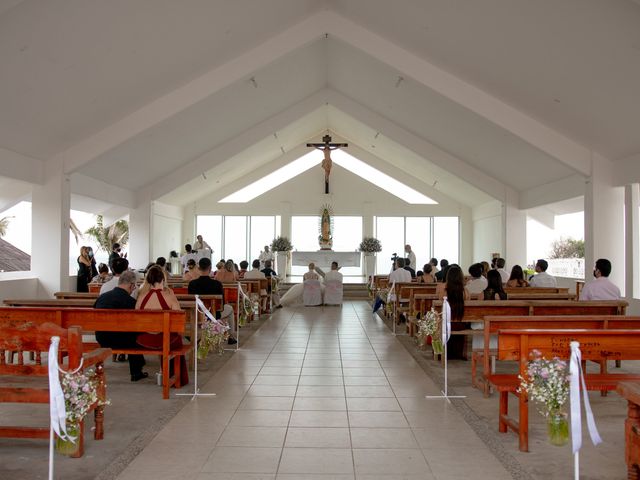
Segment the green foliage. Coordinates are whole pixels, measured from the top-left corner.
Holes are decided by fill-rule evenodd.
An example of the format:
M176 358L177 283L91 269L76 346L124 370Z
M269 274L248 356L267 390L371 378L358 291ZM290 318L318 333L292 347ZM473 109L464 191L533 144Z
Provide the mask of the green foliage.
M555 240L552 244L549 258L553 259L566 258L585 258L585 245L584 240L578 240L571 238L564 239L563 237L558 240Z
M123 247L128 243L129 235L129 226L127 220L119 220L109 226L105 227L103 223L103 216L98 214L96 221L96 225L88 229L85 233L94 239L101 249L108 253L111 252L113 243L118 243Z

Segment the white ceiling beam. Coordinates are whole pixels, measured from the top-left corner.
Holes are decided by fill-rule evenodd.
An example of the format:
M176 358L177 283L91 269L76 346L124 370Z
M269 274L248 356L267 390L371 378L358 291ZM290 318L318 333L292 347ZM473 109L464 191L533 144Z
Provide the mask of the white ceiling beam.
M0 147L0 176L6 177L34 184L43 184L45 175L45 163L40 160Z
M185 85L150 103L117 122L54 157L64 161L64 172L69 173L74 172L93 159L189 107L205 99L214 93L235 82L249 77L252 73L323 35L326 29L327 12L321 12L308 18L262 43L255 48L206 73Z
M529 209L538 207L581 196L585 194L585 178L578 174L529 189L520 193L520 198L519 205L520 209Z
M174 190L177 185L182 185L217 165L233 157L258 142L270 136L317 109L326 103L330 91L323 89L310 96L291 107L259 123L233 138L219 145L191 161L184 164L178 169L140 190L138 197L138 202L145 198L157 199Z
M527 216L530 218L551 229L555 229L555 213L551 210L543 206L541 207L537 207L533 209L527 211Z
M457 176L492 197L503 201L506 189L511 188L485 173L443 150L424 139L406 130L402 127L342 94L332 90L329 96L329 103L342 111L420 156Z
M619 186L635 183L640 183L640 152L624 159L616 161L614 165L614 185Z
M577 172L589 177L591 170L591 154L589 149L576 142L478 88L445 71L420 57L409 52L378 35L333 12L326 12L328 17L325 25L329 33L376 58L453 101L465 107L515 135L565 164Z
M129 190L110 184L82 174L75 173L70 176L70 185L71 193L91 198L116 206L131 208L135 207L135 194Z

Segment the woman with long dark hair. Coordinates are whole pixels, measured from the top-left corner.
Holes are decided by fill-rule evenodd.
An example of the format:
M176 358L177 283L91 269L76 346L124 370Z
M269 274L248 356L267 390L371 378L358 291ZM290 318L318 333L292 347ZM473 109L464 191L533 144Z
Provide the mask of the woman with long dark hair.
M450 264L446 273L445 283L438 285L437 292L440 299L444 299L446 297L451 309L451 319L452 323L451 327L452 331L457 331L469 328L468 322L462 322L464 315L464 302L470 298L469 293L464 285L464 275L458 264ZM465 352L466 342L464 336L453 335L450 339L447 346L448 354L448 358L461 359L465 359Z
M511 273L509 280L507 282L506 286L510 288L517 287L528 287L529 283L524 277L524 273L522 267L518 265L513 265Z
M487 288L483 292L484 300L507 300L507 295L503 288L502 283L502 278L500 274L497 270L490 270L487 275L487 279L488 283Z

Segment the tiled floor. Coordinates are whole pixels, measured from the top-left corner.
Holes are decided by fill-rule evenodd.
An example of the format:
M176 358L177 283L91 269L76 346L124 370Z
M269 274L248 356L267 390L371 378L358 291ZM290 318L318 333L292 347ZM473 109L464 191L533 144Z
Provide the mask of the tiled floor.
M314 307L279 310L201 391L218 393L216 397L199 397L182 410L120 475L118 480L175 479L195 480L284 479L350 480L359 479L507 479L512 478L455 410L442 399L424 399L425 394L437 394L438 390L379 319L371 315L370 306L364 302L348 302L342 307Z

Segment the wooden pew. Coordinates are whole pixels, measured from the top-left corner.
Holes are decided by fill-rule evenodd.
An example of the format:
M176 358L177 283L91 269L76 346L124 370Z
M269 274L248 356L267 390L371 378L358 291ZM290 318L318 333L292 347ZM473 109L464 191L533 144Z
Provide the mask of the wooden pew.
M180 357L186 354L192 349L192 345L188 344L175 348L170 348L170 333L185 334L186 312L181 310L123 310L111 309L73 308L56 306L58 307L0 307L0 321L31 322L35 324L52 323L64 328L75 326L80 327L83 333L92 333L96 331L163 333L162 350L138 349L112 349L113 353L155 355L162 355L163 398L169 398L169 389L172 385L180 389ZM169 363L172 358L174 363L174 376L169 378ZM97 346L97 344L87 344L87 346Z
M625 456L629 480L638 480L640 477L640 383L636 382L623 382L618 385L617 392L628 401L628 417L625 421Z
M557 293L531 292L523 288L518 290L520 291L506 294L508 295L508 300L576 300L576 295L573 293Z
M518 329L543 329L547 330L558 329L588 329L592 330L601 329L640 329L640 317L634 316L612 315L568 315L564 316L484 316L484 346L481 353L474 351L472 365L472 384L483 391L485 398L489 393L489 384L488 379L494 372L489 358L497 356L497 350L489 348L491 335L496 335L499 330ZM480 358L483 363L482 374L479 378L476 374L477 363ZM603 372L606 372L606 363L602 363L601 367Z
M516 293L524 291L532 293L550 293L565 294L569 293L569 287L505 287L504 289L508 296L511 293Z
M519 361L519 374L525 378L531 351L537 350L546 358L556 357L567 360L570 356L570 341L579 341L583 360L601 361L606 360L640 360L640 330L563 329L557 330L513 329L515 330L500 330L498 338L498 359ZM502 374L489 375L489 382L500 392L499 411L499 431L503 433L509 428L519 434L519 450L528 452L528 401L526 393L517 393L520 382L518 375ZM585 382L588 390L615 390L620 381L640 381L640 374L631 374L590 373L585 375ZM508 416L508 396L510 392L518 397L519 411L519 420L516 421Z
M4 354L0 355L0 403L49 403L48 365L42 365L39 361L34 364L25 365L22 361L24 351L47 352L53 335L60 338L59 351L67 354L68 361L66 367L68 371L77 369L82 364L82 370L94 366L98 380L98 401L91 408L94 412L95 422L94 439L101 440L104 436L104 405L98 405L106 400L104 361L111 356L111 349L105 348L96 349L89 353L83 351L81 332L78 327L63 328L55 324L5 320L0 320L0 353L6 350L18 352L20 361L16 364L6 364ZM50 427L47 425L39 427L0 426L0 437L49 439ZM78 450L74 457L83 456L84 436L84 421L79 424Z

